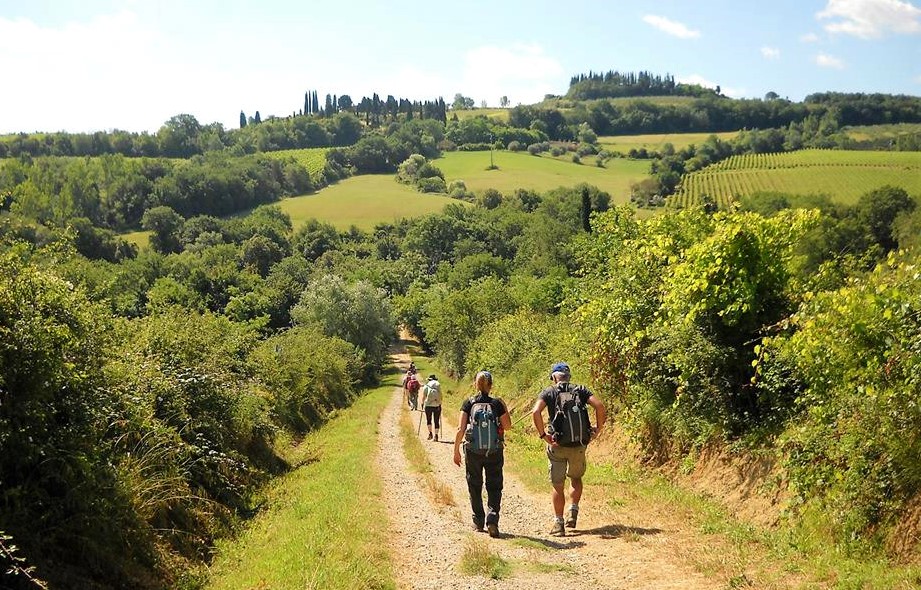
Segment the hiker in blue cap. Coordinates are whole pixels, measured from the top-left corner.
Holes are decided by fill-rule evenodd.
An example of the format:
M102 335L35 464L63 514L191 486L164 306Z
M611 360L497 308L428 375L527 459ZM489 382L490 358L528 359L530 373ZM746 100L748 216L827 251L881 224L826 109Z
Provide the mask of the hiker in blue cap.
M602 401L584 386L570 384L570 367L562 361L551 366L550 377L553 384L540 392L533 409L532 416L538 435L547 445L546 450L549 463L549 476L553 489L552 496L555 518L550 535L565 536L567 528L574 529L577 524L579 505L583 490L582 478L586 470L585 452L588 443L598 435L606 421L606 411ZM570 506L568 516L564 522L565 494L565 478L570 477ZM591 426L587 406L594 408L595 418L595 427ZM544 407L548 410L550 421L545 427L543 414Z

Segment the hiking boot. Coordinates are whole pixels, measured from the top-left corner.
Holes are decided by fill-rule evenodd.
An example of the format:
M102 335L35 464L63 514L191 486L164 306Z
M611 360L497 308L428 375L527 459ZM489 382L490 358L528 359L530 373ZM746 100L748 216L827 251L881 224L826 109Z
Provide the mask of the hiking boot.
M438 439L438 434L435 434L434 437L434 442L438 442L439 438Z
M570 509L568 516L565 522L565 526L568 528L575 528L577 523L578 515L578 509Z
M474 522L472 525L473 530L477 532L484 532L484 525L479 523Z
M564 527L564 523L556 519L552 528L549 532L549 535L554 536L566 536L565 528Z
M429 432L428 435L427 440L432 440L433 436L431 432ZM435 440L437 441L437 436Z
M499 530L497 524L487 524L486 528L489 536L495 538L499 537Z

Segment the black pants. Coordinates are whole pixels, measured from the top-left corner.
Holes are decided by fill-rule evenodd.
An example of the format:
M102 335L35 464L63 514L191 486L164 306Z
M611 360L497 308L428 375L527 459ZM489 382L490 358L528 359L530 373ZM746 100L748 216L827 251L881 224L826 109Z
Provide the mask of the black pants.
M485 455L467 451L465 457L466 476L472 511L472 518L475 525L480 526L486 524L498 524L503 485L504 454L502 449ZM484 513L482 494L484 479L484 472L487 497L488 515Z
M430 427L434 418L434 426L436 430L440 430L440 422L442 406L425 406L426 424Z

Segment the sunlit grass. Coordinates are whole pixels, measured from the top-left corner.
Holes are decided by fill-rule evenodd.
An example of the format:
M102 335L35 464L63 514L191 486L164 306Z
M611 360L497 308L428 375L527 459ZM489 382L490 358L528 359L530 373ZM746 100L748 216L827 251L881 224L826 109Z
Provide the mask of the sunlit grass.
M363 230L369 230L379 223L391 223L404 218L412 218L438 212L450 203L468 206L468 203L449 198L445 195L423 194L408 186L397 182L393 175L361 175L342 180L313 194L284 199L274 204L291 217L293 227L297 228L311 218L331 224L340 230L346 230L353 225Z
M610 159L603 169L592 164L593 156L586 156L581 164L573 164L568 158L553 158L548 155L534 156L524 152L511 152L497 149L492 155L492 160L499 169L487 171L491 156L489 151L473 152L449 152L433 162L444 174L446 181L463 180L468 188L476 192L491 188L509 194L520 188L543 192L560 187L570 187L584 182L598 187L611 195L613 203L629 203L630 185L647 177L649 172L649 162L623 159Z
M488 542L483 538L471 535L466 542L459 566L460 571L468 575L475 575L497 580L507 577L511 572L511 566L496 553L490 550Z
M219 544L207 589L270 588L277 590L309 588L340 589L365 588L389 589L395 587L387 546L387 518L381 499L381 484L373 475L375 469L377 419L397 384L394 374L383 385L358 399L355 404L300 443L317 451L318 460L305 464L281 479L268 493L269 508L254 520L238 540Z
M739 132L704 133L678 133L602 136L598 138L598 143L608 150L621 152L625 154L632 149L638 150L644 148L648 151L661 151L665 143L670 143L677 151L693 144L699 146L707 140L713 134L725 142L735 138Z

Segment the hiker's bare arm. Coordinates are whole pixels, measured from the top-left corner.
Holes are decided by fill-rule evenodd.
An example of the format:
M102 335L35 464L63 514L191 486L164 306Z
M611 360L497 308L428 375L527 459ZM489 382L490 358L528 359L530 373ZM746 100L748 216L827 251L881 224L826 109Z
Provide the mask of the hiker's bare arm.
M505 411L499 418L499 424L504 431L508 431L512 428L512 424L509 411L507 406L504 401L500 399L500 402L505 410Z
M606 421L606 409L602 401L594 395L591 395L586 402L595 409L596 426L594 432L594 436L597 436L600 432Z
M532 419L535 427L538 434L545 432L546 430L543 417L543 411L546 407L546 403L542 398L538 398L532 410Z
M460 414L458 421L458 429L455 436L454 447L454 456L453 460L456 465L460 466L461 462L460 445L465 433L469 419L468 414L462 411Z

